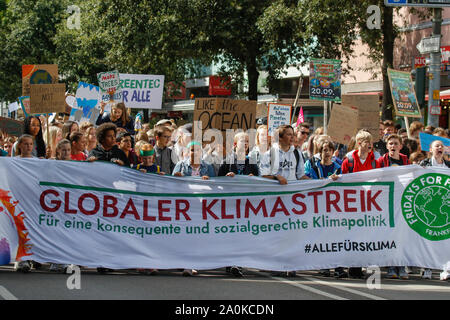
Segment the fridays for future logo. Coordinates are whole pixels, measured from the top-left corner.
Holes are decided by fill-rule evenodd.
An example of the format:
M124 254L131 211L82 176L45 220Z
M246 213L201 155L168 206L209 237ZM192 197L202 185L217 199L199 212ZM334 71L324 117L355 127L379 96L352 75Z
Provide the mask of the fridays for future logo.
M420 176L412 181L406 188L403 194L401 203L403 216L410 227L420 235L425 238L432 241L440 241L450 239L450 176L445 174L431 173Z

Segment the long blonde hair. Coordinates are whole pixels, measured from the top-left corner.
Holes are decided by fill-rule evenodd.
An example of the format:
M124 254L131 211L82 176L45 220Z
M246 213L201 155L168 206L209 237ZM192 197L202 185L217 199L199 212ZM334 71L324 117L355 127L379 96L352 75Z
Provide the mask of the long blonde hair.
M62 134L62 130L59 127L51 125L48 129L47 129L45 131L43 138L46 145L51 147L52 151L55 152L57 143L56 139L59 132ZM49 130L50 141L51 142L47 141L47 131L48 130Z

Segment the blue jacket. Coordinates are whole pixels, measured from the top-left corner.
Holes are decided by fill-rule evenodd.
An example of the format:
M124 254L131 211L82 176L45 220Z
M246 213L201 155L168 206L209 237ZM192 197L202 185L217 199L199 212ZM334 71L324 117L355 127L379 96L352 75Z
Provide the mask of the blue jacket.
M320 160L318 160L313 157L305 163L305 175L313 179L319 179L326 178L328 177L324 177L323 171L323 167L320 162ZM341 166L335 161L332 162L333 166L333 172L336 172L336 174L341 174ZM315 161L314 162L316 169L312 165L311 161Z
M192 168L190 163L190 159L186 159L186 160L179 161L176 165L172 173L173 176L176 172L180 172L185 176L191 176L192 174ZM215 171L212 165L209 164L202 160L200 166L200 176L205 176L214 177L215 175Z

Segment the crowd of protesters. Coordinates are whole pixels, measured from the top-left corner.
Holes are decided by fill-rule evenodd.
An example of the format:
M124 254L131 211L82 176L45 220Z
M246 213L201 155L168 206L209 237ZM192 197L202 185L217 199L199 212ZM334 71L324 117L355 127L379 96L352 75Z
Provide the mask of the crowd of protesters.
M187 124L177 127L175 121L166 119L159 121L152 129L148 123L137 129L124 103L116 103L108 113L102 109L96 124L54 120L47 128L45 118L33 116L25 117L23 135L15 138L0 131L0 156L30 158L41 158L70 161L105 161L132 168L146 174L150 173L162 175L185 176L196 176L204 180L217 176L232 178L237 175L258 176L278 181L282 186L296 180L313 179L338 179L340 175L379 168L412 164L450 168L450 162L441 141L435 140L428 151L421 151L419 133L424 132L432 135L449 138L449 129L426 127L419 121L414 121L407 130L389 120L380 123L378 141L374 141L370 132L362 129L345 145L336 143L328 136L323 134L323 128L313 129L307 122L296 126L284 125L277 128L275 138L268 136L267 125L261 124L257 127L255 136L242 132L236 133L232 144L208 143L193 140L193 124ZM362 268L349 268L348 273L343 266L333 270L320 270L321 275L339 277L363 277ZM408 274L406 266L388 266L388 278L408 279ZM242 268L234 266L225 269L236 276L243 276ZM29 271L31 267L30 261L25 261L17 268L22 271ZM157 269L138 269L142 273L157 274ZM431 278L431 270L422 270L422 278ZM183 275L195 275L198 271L185 269ZM53 270L65 269L60 265L52 265ZM285 274L293 277L296 271L290 271ZM98 268L99 273L109 269ZM254 141L250 141L250 137L255 137Z

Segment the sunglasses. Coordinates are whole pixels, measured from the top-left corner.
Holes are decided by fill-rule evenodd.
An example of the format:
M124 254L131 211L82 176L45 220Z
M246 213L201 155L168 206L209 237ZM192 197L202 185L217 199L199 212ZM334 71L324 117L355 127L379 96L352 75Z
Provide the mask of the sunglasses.
M301 134L309 135L309 132L307 132L301 131Z

